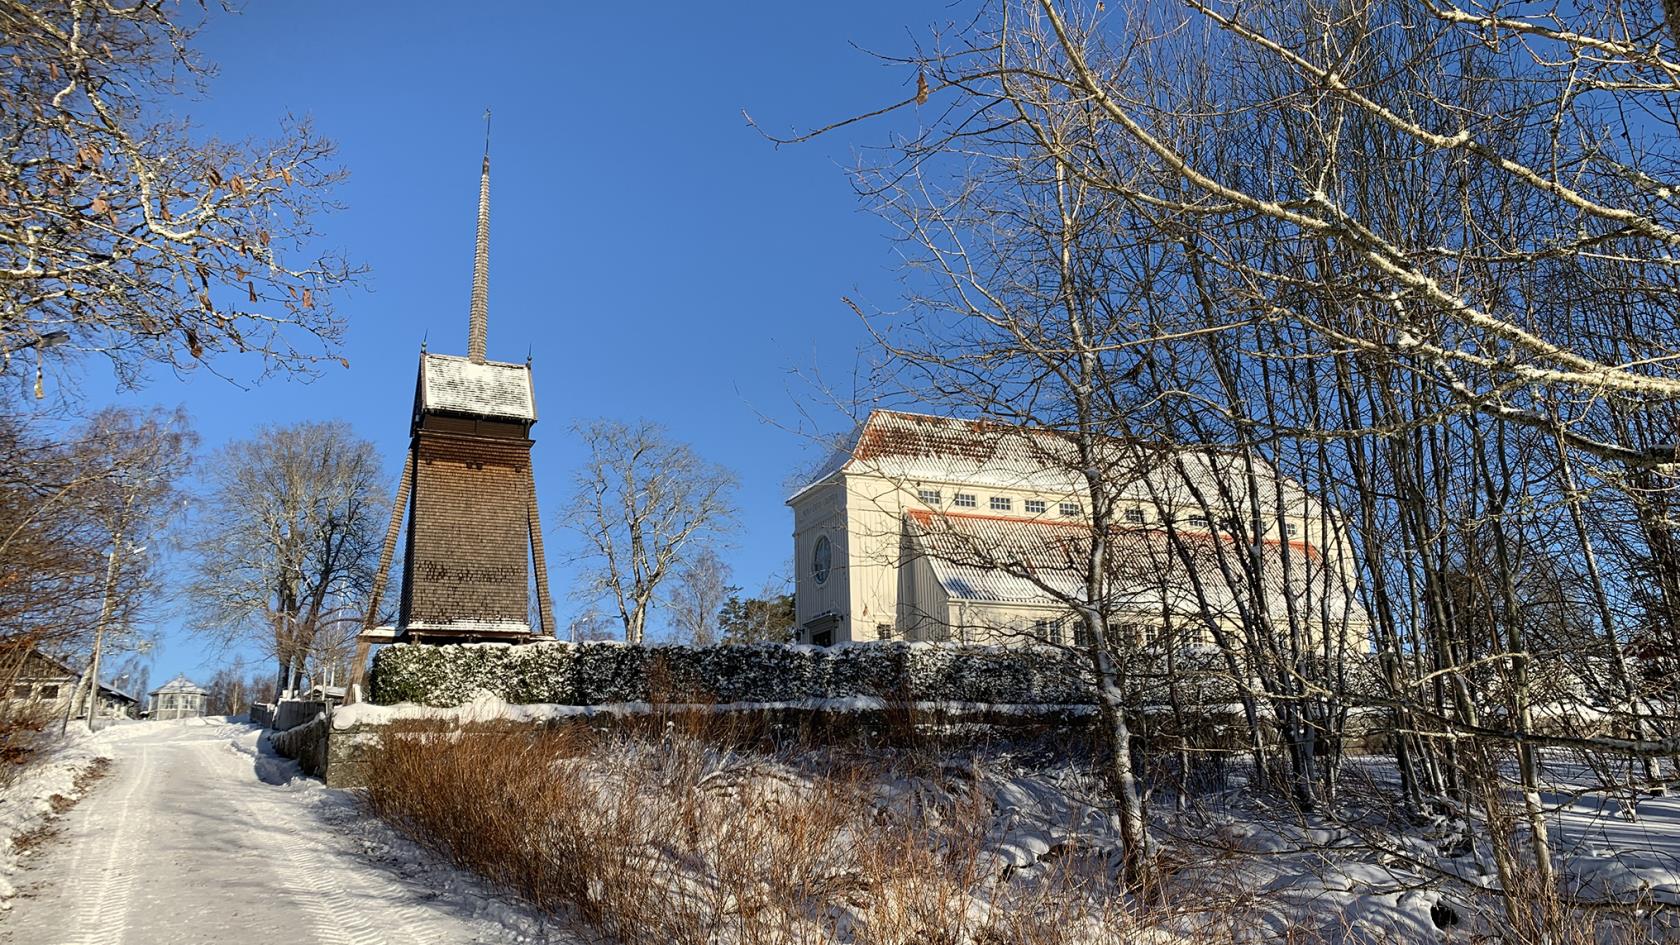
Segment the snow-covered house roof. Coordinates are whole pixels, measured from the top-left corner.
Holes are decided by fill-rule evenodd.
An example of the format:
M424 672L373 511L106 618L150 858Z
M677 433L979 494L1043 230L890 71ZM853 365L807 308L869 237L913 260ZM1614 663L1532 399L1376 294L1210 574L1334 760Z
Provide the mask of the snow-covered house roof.
M195 694L207 694L207 690L193 683L182 674L178 675L158 688L151 691L150 695L186 693Z
M1308 621L1363 621L1366 615L1339 570L1326 562L1319 550L1302 541L1261 541L1261 573L1254 583L1243 577L1248 554L1232 537L1204 531L1135 526L1114 529L1111 536L1110 600L1115 606L1130 610L1227 615L1236 618L1240 606L1255 607L1257 595L1264 594L1267 614L1276 622L1288 620L1289 597L1301 618ZM926 559L942 589L954 600L1003 604L1049 604L1085 598L1084 570L1092 533L1086 524L1066 521L910 510L905 521L917 554ZM1235 589L1225 577L1227 567L1235 580Z
M31 648L26 655L18 674L19 681L31 681L39 679L81 679L82 671L75 669L66 661L38 649ZM100 688L104 694L129 702L138 702L137 698L125 691L102 681Z
M421 355L419 395L419 406L422 411L459 414L484 418L535 421L536 417L530 367L525 364L474 360L464 357L430 353Z

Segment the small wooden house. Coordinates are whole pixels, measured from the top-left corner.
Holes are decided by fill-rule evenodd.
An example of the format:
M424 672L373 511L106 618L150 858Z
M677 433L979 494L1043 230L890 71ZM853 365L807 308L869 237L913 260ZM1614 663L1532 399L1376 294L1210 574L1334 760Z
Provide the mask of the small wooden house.
M9 691L4 694L8 709L32 706L47 714L61 717L81 681L81 675L65 663L38 650L29 650ZM98 710L100 718L131 718L136 715L138 699L114 687L102 684L99 688ZM87 717L87 701L85 697L78 706L75 718Z
M183 675L177 675L174 679L150 693L150 718L160 720L200 717L207 715L207 691L193 683Z

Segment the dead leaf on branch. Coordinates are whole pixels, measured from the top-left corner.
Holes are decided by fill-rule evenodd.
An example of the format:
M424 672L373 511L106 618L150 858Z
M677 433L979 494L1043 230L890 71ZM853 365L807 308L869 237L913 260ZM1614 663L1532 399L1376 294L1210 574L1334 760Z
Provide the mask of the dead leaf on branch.
M919 72L917 78L917 88L916 103L919 105L925 104L929 96L929 87L925 77L925 73Z
M258 302L258 297L253 282L247 281L249 301L254 304Z

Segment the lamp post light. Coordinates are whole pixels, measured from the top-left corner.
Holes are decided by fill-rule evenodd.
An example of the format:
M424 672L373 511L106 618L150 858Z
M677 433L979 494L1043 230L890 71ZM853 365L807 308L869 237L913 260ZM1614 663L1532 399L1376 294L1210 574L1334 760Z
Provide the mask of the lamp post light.
M60 346L70 341L70 335L68 331L56 330L38 336L34 339L23 343L12 349L19 351L31 348L43 349Z
M39 354L42 350L63 345L70 340L70 332L63 330L55 330L38 335L34 338L4 352L5 360L9 362L12 352L34 348L37 352L37 375L34 392L37 400L44 399L44 379L43 360Z

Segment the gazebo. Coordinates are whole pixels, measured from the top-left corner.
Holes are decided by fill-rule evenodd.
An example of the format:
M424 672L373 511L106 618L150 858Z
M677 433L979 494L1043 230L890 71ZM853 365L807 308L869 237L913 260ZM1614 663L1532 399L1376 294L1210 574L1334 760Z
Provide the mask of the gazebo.
M190 681L183 675L179 675L150 693L151 701L150 717L155 720L201 717L207 714L207 691Z

